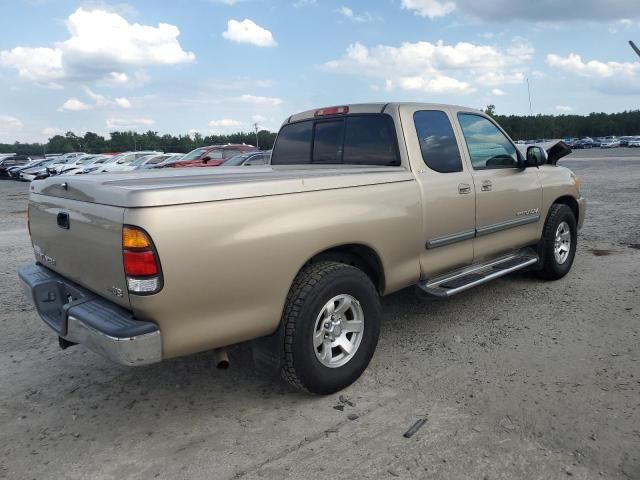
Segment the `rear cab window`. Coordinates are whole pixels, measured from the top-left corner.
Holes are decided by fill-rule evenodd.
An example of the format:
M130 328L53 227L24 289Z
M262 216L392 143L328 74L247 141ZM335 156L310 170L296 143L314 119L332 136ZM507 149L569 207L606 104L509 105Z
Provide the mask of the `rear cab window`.
M430 169L440 173L450 173L463 171L463 167L460 152L451 122L445 112L436 110L422 110L414 113L414 122L423 160Z
M400 166L400 159L394 125L390 116L383 114L354 114L303 121L286 125L281 128L271 156L271 165L299 165L310 164L343 165Z

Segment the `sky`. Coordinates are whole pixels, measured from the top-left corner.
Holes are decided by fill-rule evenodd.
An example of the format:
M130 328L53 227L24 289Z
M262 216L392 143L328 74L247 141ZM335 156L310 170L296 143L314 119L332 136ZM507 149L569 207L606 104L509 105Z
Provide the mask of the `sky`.
M529 114L528 81L533 114L613 112L640 108L640 59L626 43L633 39L640 45L640 3L636 0L335 0L143 0L137 1L3 0L3 25L0 34L0 142L39 141L70 130L80 135L89 130L107 136L111 130L157 131L162 134L227 133L252 130L254 125L276 131L287 116L306 109L351 103L401 101L449 103L478 108L494 103L499 114Z

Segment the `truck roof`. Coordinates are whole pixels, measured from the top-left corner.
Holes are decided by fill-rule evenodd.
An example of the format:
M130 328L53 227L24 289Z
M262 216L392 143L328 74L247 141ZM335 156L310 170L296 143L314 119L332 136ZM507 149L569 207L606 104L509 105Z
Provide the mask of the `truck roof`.
M459 110L477 112L481 110L462 106L447 104L428 103L416 102L375 102L371 103L347 104L334 106L320 107L294 114L287 118L283 123L284 124L315 118L320 110L328 110L334 108L340 109L348 107L348 114L376 113L380 113L392 111L396 111L400 106L419 107L428 110L454 109Z

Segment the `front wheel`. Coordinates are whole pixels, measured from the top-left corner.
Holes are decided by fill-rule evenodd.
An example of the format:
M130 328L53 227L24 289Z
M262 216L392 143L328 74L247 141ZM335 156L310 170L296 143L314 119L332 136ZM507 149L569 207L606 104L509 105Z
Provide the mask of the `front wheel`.
M573 212L568 206L560 204L553 204L550 210L543 231L543 236L540 242L539 251L541 254L541 267L538 272L540 277L550 280L560 279L567 274L571 268L575 256L577 244L577 226L576 219Z
M317 394L330 394L345 388L359 378L370 362L378 341L381 312L378 292L369 277L358 268L335 262L322 262L305 266L297 276L287 298L283 319L285 331L284 354L282 372L283 378L296 387Z

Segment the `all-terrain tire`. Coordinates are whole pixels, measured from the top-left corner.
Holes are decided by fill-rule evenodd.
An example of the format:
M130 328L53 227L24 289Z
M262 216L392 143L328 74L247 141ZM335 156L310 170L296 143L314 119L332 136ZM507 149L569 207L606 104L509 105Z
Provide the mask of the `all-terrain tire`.
M323 261L305 266L297 275L288 295L283 315L284 337L282 371L283 378L295 387L314 394L331 394L344 388L356 381L367 367L374 353L378 341L381 312L380 302L378 293L370 278L361 270L352 266L336 262ZM358 311L363 315L363 329L361 338L357 347L352 355L344 365L330 367L323 364L316 354L317 349L314 345L314 335L317 331L318 319L329 301L339 295L346 295L356 299Z
M550 209L547 217L538 249L541 258L540 263L540 267L537 272L539 277L548 280L555 280L564 277L571 269L575 256L577 245L577 223L573 211L567 205L561 204L553 204ZM557 253L558 246L566 245L566 243L562 244L562 238L569 241L568 250L566 253L562 252ZM558 243L560 241L562 245Z

